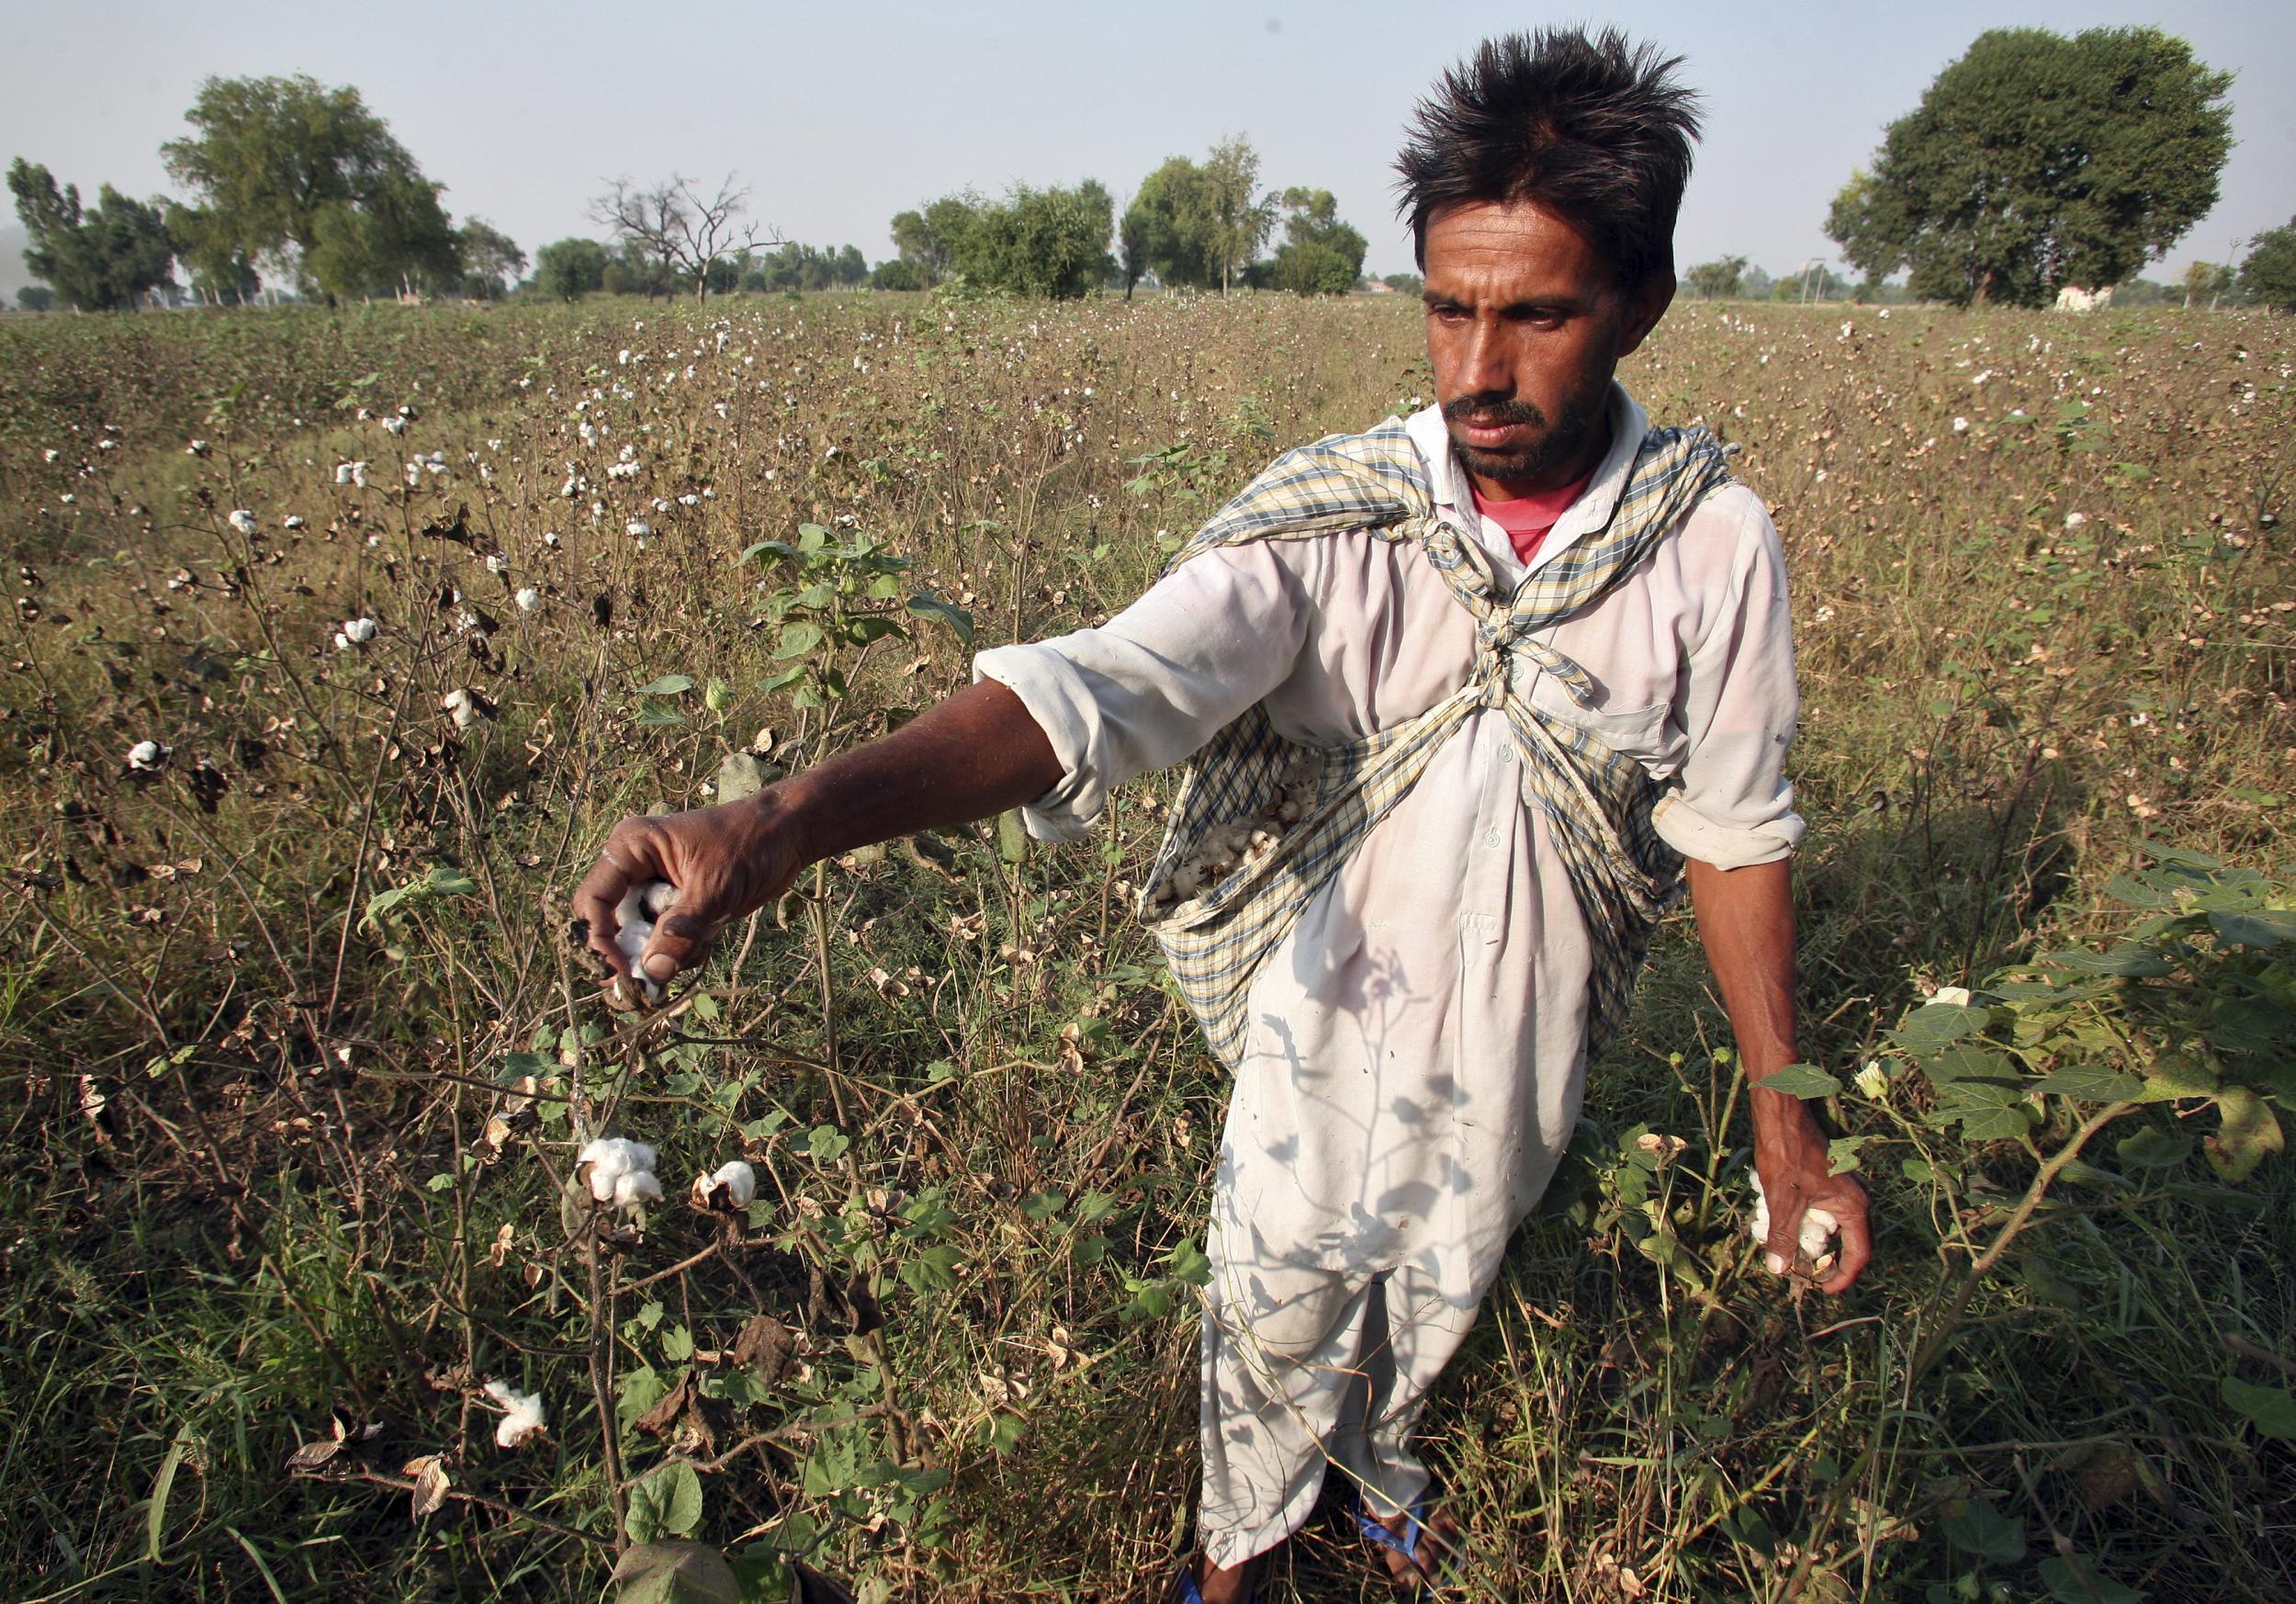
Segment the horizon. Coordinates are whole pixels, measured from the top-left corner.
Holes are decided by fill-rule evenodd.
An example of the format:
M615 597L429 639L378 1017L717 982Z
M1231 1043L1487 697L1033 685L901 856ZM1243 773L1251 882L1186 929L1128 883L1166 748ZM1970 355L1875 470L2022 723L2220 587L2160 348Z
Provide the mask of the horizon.
M1244 132L1261 152L1263 187L1327 187L1367 242L1367 277L1414 270L1408 233L1393 215L1390 164L1411 107L1447 64L1520 18L1491 5L1443 4L1401 17L1353 3L1305 23L1195 4L1153 26L1130 14L1075 14L1034 1L990 11L877 5L776 18L745 16L713 24L671 117L649 109L657 85L628 86L630 53L582 48L627 26L596 9L498 8L478 17L424 0L400 7L390 28L347 50L272 0L224 0L193 17L136 0L123 27L95 35L64 14L21 15L0 28L0 153L41 164L90 201L105 183L139 198L174 193L159 158L205 78L307 74L328 85L353 85L434 182L456 221L483 217L527 253L564 236L606 238L587 203L616 175L649 182L681 171L708 189L730 171L751 187L749 220L782 240L891 257L890 218L943 194L1099 180L1121 206L1157 164ZM1821 226L1831 197L1941 71L1987 28L2042 25L2061 32L2149 22L2189 41L2202 62L2236 73L2230 95L2234 141L2213 210L2141 277L2171 283L2190 261L2237 262L2245 241L2296 213L2296 123L2278 88L2296 74L2296 23L2256 0L2215 7L2020 6L2009 13L1961 3L1889 18L1716 17L1671 2L1627 30L1685 58L1682 74L1704 97L1705 133L1675 237L1681 268L1731 254L1780 277L1816 259L1847 273ZM726 107L714 124L697 108L739 94L734 69L750 51L821 64L771 95ZM1018 84L1039 95L1030 119L998 116L980 88ZM26 281L13 217L0 222L0 295ZM530 61L531 96L501 96L486 58ZM889 33L902 43L865 60L874 79L850 69ZM916 109L903 118L869 118L869 104ZM84 86L109 77L116 92L91 97Z

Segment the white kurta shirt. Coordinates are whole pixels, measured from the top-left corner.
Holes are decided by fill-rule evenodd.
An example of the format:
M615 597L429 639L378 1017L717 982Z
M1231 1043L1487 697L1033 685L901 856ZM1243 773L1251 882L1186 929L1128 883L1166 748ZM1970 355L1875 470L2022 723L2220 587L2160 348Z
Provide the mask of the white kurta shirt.
M1463 1304L1478 1301L1494 1275L1508 1234L1544 1189L1570 1136L1581 1096L1590 953L1579 908L1542 815L1525 801L1503 714L1473 711L1405 797L1315 898L1253 986L1251 1030L1232 1098L1212 1214L1215 1261L1368 1273L1411 1258ZM1307 746L1352 740L1418 714L1468 683L1476 660L1473 621L1414 546L1350 531L1220 548L1194 557L1102 627L980 653L974 673L1009 686L1046 733L1065 775L1027 810L1031 831L1052 840L1081 834L1123 780L1183 761L1250 705L1263 700L1278 732ZM1797 707L1782 548L1764 505L1735 484L1706 498L1634 574L1541 638L1586 669L1596 688L1591 711L1542 674L1533 700L1642 762L1667 788L1653 819L1659 833L1684 855L1728 869L1787 856L1803 830L1782 767ZM1604 524L1620 493L1648 423L1640 407L1614 385L1609 452L1532 559L1543 565ZM1430 470L1437 514L1482 541L1508 582L1525 572L1503 530L1478 514L1436 407L1405 425Z

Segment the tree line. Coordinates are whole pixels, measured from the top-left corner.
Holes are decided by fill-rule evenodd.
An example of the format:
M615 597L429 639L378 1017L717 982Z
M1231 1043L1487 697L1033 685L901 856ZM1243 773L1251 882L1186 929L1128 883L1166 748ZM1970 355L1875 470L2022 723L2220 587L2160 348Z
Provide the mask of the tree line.
M1176 155L1148 175L1119 220L1114 198L1097 179L1067 186L1019 186L996 198L969 191L929 201L890 220L895 255L872 266L856 246L817 247L766 235L748 217L748 193L730 176L712 192L679 174L655 184L616 179L589 207L607 237L559 239L536 252L531 279L524 250L481 218L453 221L433 182L353 87L330 87L300 76L207 80L186 119L193 131L161 147L167 172L189 198L139 200L103 185L93 206L43 166L17 156L7 181L29 238L26 265L46 283L19 292L26 307L110 311L181 296L179 265L194 299L215 305L243 305L267 291L335 302L381 298L492 299L522 290L567 299L595 292L652 295L934 288L956 279L977 290L1060 298L1154 282L1177 288L1264 288L1342 295L1358 284L1367 241L1339 217L1330 191L1298 186L1261 192L1258 157L1247 138L1223 140L1201 163ZM1260 253L1280 225L1283 240L1270 257Z

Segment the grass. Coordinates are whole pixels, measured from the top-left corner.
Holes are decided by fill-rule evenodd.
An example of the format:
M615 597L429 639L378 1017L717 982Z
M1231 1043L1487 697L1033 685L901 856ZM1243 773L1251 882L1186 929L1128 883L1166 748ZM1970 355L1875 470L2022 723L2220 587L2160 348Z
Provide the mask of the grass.
M1137 787L1084 846L1030 850L993 827L838 863L728 940L682 1005L635 1026L604 1012L562 933L567 893L615 816L705 801L728 751L808 762L970 678L960 629L905 604L930 592L987 644L1077 627L1123 605L1189 527L1280 446L1411 405L1429 386L1407 309L1256 299L1048 305L888 297L9 322L0 328L0 538L21 565L0 685L0 1043L12 1110L1 1177L1 1478L25 1512L0 1541L0 1588L13 1598L596 1598L624 1542L690 1534L758 1564L801 1553L878 1598L1154 1597L1193 1498L1192 1263L1224 1089L1127 916L1171 783ZM1720 1015L1686 926L1661 938L1630 1031L1593 1074L1582 1140L1430 1411L1429 1447L1472 1537L1471 1592L1505 1598L2277 1598L2296 1588L2286 1388L2296 1365L2296 1183L2277 1154L2233 1185L2175 1133L2216 1135L2287 1040L2287 947L2180 935L2163 976L2109 978L2076 999L2042 957L2143 927L2131 888L2185 852L2273 872L2290 757L2290 324L2156 309L2095 318L1683 305L1625 375L1656 416L1712 425L1777 513L1796 585L1806 1053L1840 1082L1829 1109L1874 1192L1884 1261L1839 1304L1760 1275L1743 1232L1747 1129ZM671 1198L632 1234L564 1197L578 1135L603 1130L656 1141ZM1337 1600L1372 1592L1364 1550L1327 1519L1286 1555L1275 1594ZM739 1152L760 1167L760 1202L734 1220L684 1207L683 1180ZM1940 1054L1980 1042L2022 1055L2015 1095L1978 1109ZM2189 1093L2144 1107L2041 1088L2041 1075L2101 1066ZM498 1448L488 1379L543 1395L547 1437ZM409 1463L441 1455L451 1485L438 1512L411 1519ZM290 1474L296 1447L333 1437L330 1411L378 1435ZM690 1372L709 1396L653 1432L637 1424ZM745 549L821 527L811 571ZM457 729L441 699L462 687L492 711ZM779 1359L729 1357L760 1315ZM1908 1008L1959 984L1992 1011ZM338 652L332 633L366 615L377 639ZM142 739L172 749L155 774L125 762Z

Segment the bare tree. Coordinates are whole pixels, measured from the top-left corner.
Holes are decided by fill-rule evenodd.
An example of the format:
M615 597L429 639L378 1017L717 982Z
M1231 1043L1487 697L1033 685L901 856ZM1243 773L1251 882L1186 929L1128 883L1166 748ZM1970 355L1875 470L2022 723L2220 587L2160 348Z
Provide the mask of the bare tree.
M706 299L710 266L721 256L782 243L778 236L761 241L757 224L738 224L750 193L729 174L713 197L705 200L689 179L674 173L668 181L642 187L626 177L613 179L610 189L591 201L591 217L658 261L673 277L692 281L698 299Z

